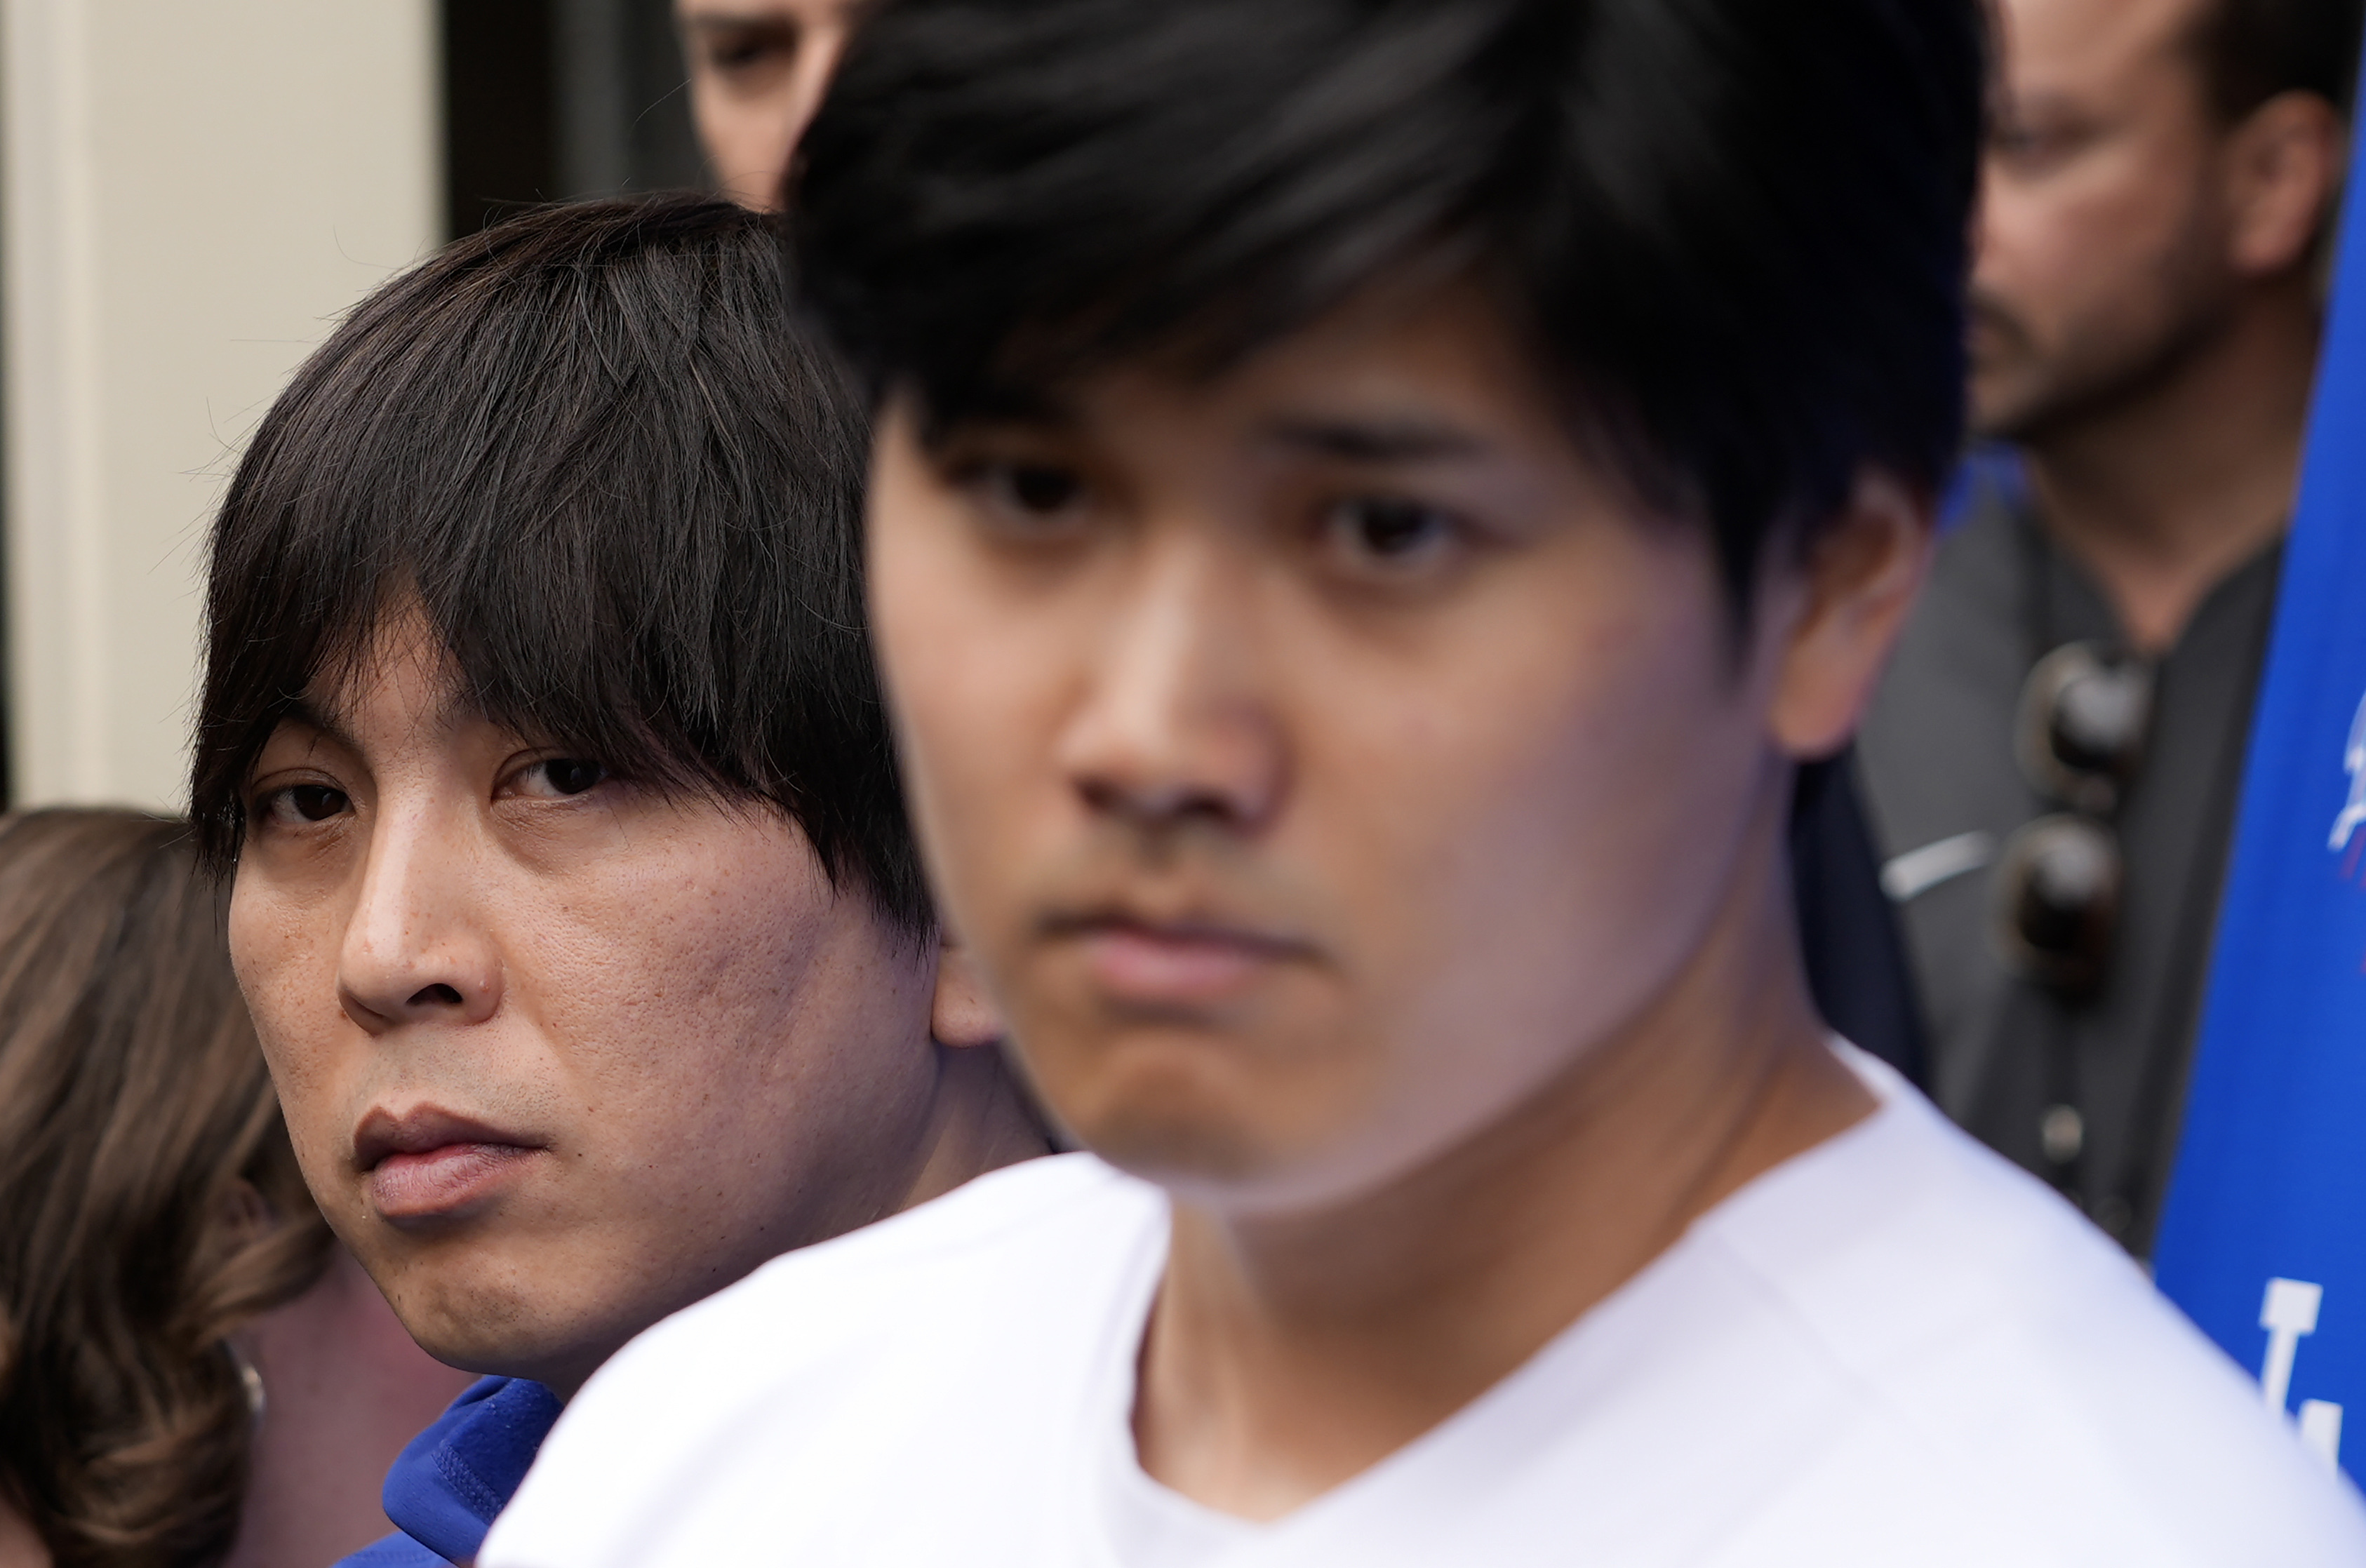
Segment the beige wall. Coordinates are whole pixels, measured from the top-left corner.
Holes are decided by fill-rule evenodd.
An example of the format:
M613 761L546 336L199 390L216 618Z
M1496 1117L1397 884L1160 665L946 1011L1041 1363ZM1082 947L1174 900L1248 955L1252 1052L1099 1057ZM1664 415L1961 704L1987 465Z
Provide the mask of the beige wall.
M203 527L238 448L290 371L344 307L434 243L441 208L434 6L426 0L0 0L0 197L5 197L6 528L12 792L18 804L104 800L178 808L194 681Z

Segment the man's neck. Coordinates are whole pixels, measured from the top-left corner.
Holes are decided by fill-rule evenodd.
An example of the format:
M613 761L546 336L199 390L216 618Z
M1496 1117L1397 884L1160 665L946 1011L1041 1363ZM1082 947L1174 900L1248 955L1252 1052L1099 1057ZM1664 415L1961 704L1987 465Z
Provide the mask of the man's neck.
M1261 1519L1287 1513L1403 1447L1492 1387L1679 1239L1693 1220L1757 1175L1849 1126L1872 1110L1872 1096L1830 1051L1805 994L1773 850L1752 894L1729 910L1644 1016L1591 1051L1509 1117L1380 1193L1316 1215L1242 1220L1177 1204L1169 1265L1144 1349L1134 1427L1144 1467L1169 1486L1222 1511Z
M998 1046L937 1047L938 1085L922 1145L926 1152L898 1207L906 1210L942 1195L989 1171L1053 1152L1049 1134Z
M2290 515L2318 339L2319 314L2305 280L2295 277L2237 310L2225 327L2143 392L2033 437L2025 449L2033 491L2047 532L2096 577L2133 644L2157 653L2174 644L2193 612L2216 584L2276 537Z

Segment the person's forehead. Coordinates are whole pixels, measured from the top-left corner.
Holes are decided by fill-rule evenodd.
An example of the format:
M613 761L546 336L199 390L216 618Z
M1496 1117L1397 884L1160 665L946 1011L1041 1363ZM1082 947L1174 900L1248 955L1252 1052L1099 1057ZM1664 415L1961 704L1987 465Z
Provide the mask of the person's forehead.
M2192 39L2206 6L2219 0L2001 0L2005 74L2016 97L2082 95L2124 90L2139 80L2167 71L2192 70Z
M366 750L393 742L445 739L481 716L448 651L413 604L378 620L348 655L332 659L315 673L288 718L356 749Z

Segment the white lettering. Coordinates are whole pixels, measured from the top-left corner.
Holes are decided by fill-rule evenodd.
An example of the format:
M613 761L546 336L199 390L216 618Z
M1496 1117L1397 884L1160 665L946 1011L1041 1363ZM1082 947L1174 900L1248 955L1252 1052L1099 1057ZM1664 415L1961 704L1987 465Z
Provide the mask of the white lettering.
M2315 1331L2322 1298L2322 1287L2314 1283L2278 1278L2269 1280L2259 1325L2270 1335L2261 1374L2262 1390L2268 1407L2281 1415L2285 1411L2299 1339Z
M2350 782L2346 802L2334 822L2329 838L2329 850L2337 854L2345 850L2357 829L2366 822L2366 698L2361 698L2344 749L2343 765Z
M2268 1281L2259 1325L2269 1332L2269 1341L2260 1376L2263 1397L2270 1410L2281 1418L2285 1414L2299 1341L2316 1331L2324 1293L2320 1284L2275 1277ZM2338 1465L2343 1406L2325 1400L2304 1401L2296 1416L2301 1442L2330 1468Z

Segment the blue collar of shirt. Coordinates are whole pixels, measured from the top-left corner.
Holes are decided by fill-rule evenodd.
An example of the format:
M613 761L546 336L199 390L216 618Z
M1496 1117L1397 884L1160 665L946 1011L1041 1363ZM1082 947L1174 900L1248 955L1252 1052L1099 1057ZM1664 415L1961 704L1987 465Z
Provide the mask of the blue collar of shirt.
M546 1386L527 1380L488 1377L472 1385L434 1423L406 1447L389 1472L382 1494L386 1514L406 1537L446 1562L465 1562L475 1558L492 1522L516 1491L563 1406ZM403 1551L410 1543L390 1537L340 1564L340 1568L423 1561Z

